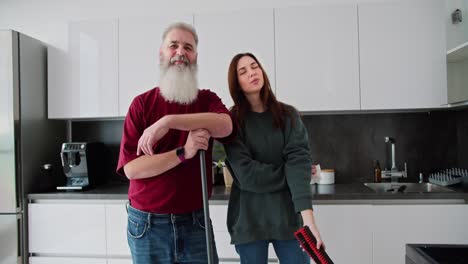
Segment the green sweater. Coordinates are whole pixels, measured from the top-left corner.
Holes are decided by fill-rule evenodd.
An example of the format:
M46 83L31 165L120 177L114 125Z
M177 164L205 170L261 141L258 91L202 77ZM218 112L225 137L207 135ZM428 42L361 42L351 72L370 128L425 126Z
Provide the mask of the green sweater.
M236 139L231 143L224 145L227 156L227 162L233 174L234 179L229 202L227 224L231 237L231 244L237 244L246 243L258 240L267 240L274 239L279 240L294 239L294 232L302 226L302 219L299 212L306 209L312 209L312 197L310 189L311 163L308 134L299 116L296 116L295 126L291 126L291 122L288 118L284 131L273 127L273 117L270 111L261 113L249 112L246 117L244 127L240 128Z

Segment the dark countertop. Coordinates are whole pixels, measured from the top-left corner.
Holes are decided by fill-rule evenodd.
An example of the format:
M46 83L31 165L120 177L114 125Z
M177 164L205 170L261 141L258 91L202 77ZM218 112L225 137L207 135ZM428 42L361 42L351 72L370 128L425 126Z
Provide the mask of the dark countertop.
M450 203L468 203L468 186L462 185L451 187L456 192L448 193L377 193L360 183L352 183L350 184L311 185L311 191L313 195L314 204L331 204L350 203L354 204L385 203L397 203L400 201L413 201L420 200L431 201L441 203L445 202ZM75 199L118 200L127 200L128 183L111 183L106 185L83 191L56 191L45 193L35 193L27 195L29 200L52 199ZM226 204L229 198L231 189L223 186L214 186L210 202L216 204Z
M423 263L432 264L445 263L458 264L466 263L468 256L468 245L460 245L438 244L406 244L406 256L405 256L407 264L416 263Z

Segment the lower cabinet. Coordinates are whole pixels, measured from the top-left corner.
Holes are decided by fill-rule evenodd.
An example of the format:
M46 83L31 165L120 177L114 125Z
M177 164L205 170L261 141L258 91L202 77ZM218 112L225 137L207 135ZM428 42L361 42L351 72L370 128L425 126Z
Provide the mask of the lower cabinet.
M370 218L372 205L314 205L314 216L321 235L326 247L327 252L334 263L345 263L368 264L372 263L372 231L370 223Z
M351 205L314 205L315 218L328 252L334 263L367 264L405 263L405 245L409 243L428 244L468 244L468 231L466 224L468 217L468 205L464 204L376 205L367 204ZM77 263L98 264L132 264L126 236L127 218L125 204L126 200L83 200L41 200L29 204L29 240L30 264L73 264ZM241 263L233 245L230 244L230 236L226 228L227 205L210 204L210 210L218 256L222 264ZM271 246L269 252L269 263L279 263Z
M468 244L468 229L466 228L468 220L468 205L465 204L453 205L386 205L374 206L372 213L373 243L373 263L384 264L405 263L405 245L409 243L422 244Z
M359 263L361 264L372 263L372 232L370 223L371 205L315 205L314 208L316 221L329 254L335 263ZM218 254L221 260L226 259L239 258L235 250L234 245L230 245L230 237L226 227L227 205L210 205L210 214L212 219ZM276 255L272 246L270 244L269 253L269 260L272 262L278 262Z
M108 264L111 262L106 262L106 258L82 258L74 257L76 258L66 257L30 257L29 260L29 264L84 264L82 263L90 264ZM119 263L114 263L117 264L124 264L124 262L117 262ZM127 263L131 263L131 260L130 262Z
M45 203L29 204L29 217L28 221L29 231L29 253L36 253L57 255L92 256L106 256L106 223L105 208L104 204L72 203L65 201L62 203Z
M132 259L114 259L111 258L107 259L107 264L133 264Z
M60 264L65 263L72 264L76 263L99 264L128 264L132 263L126 239L126 225L127 219L125 207L125 201L110 200L106 201L94 200L42 200L28 205L29 215L28 224L29 252L33 257L28 258L30 264Z
M125 205L126 201L118 204L105 204L106 220L106 228L107 243L106 245L107 255L111 257L131 256L127 240L127 213Z
M230 235L227 229L227 205L210 205L210 216L212 221L213 229L218 256L220 260L220 263L239 263L240 261L239 255L237 253L234 245L230 244ZM270 245L268 253L269 262L276 263L278 262L278 260L271 244Z

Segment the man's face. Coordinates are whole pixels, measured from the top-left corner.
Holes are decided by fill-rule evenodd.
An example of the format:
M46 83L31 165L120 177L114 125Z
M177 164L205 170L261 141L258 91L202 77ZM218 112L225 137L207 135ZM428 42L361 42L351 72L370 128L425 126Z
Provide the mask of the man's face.
M197 56L196 46L195 41L192 34L188 31L176 28L170 31L167 35L160 49L160 60L161 64L169 66L175 65L180 66L188 66L188 64L196 64Z
M192 34L188 31L180 29L172 29L167 35L160 49L160 92L167 102L174 102L182 104L190 104L197 98L198 92L197 67L196 61L197 57L196 46L195 41Z

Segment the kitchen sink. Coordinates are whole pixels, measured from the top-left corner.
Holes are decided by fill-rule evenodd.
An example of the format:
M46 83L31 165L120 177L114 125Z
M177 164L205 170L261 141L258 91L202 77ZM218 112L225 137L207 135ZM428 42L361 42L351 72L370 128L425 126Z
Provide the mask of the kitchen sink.
M396 183L364 183L365 186L373 190L378 193L445 193L456 192L448 188L430 183L408 183L398 182Z

